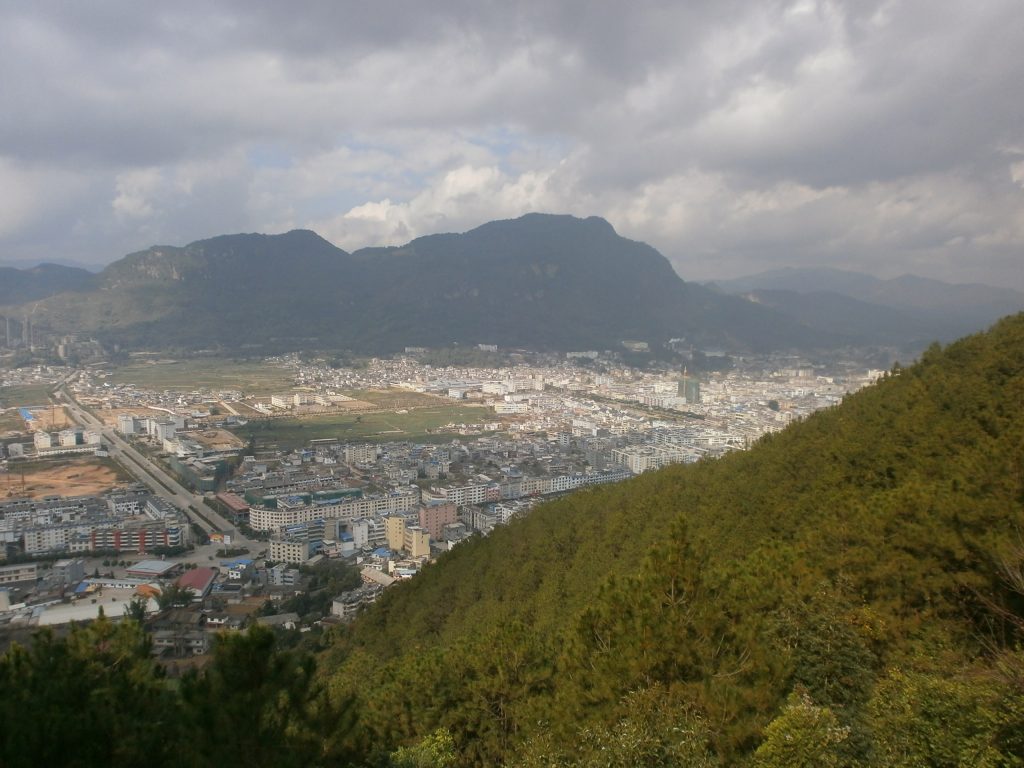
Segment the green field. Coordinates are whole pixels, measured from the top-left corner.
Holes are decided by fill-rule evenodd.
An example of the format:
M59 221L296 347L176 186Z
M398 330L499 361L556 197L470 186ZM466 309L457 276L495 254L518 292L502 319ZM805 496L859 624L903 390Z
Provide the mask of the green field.
M414 409L406 413L335 414L298 419L288 418L252 421L233 432L244 440L255 439L258 445L276 444L280 447L301 447L314 439L337 438L343 441L359 441L380 442L410 440L420 442L446 442L457 436L450 433L431 434L427 431L451 423L480 423L498 420L490 409L451 405L442 405L435 407Z
M52 385L40 384L19 385L0 388L0 408L35 406L46 406L50 404L49 394Z
M447 398L400 389L389 389L387 390L347 390L342 393L357 400L371 403L379 407L396 409L421 406L441 406L446 405L450 402Z
M108 379L112 383L133 385L143 389L158 390L178 390L189 391L201 388L214 389L236 389L252 395L264 395L286 391L292 388L291 372L283 368L257 361L237 361L205 358L170 361L150 362L136 362L114 369Z

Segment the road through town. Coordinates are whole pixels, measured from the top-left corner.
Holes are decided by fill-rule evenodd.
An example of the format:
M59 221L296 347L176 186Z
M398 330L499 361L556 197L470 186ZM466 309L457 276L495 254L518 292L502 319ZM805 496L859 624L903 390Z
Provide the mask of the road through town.
M155 462L132 446L112 429L83 408L64 386L57 390L55 396L65 404L72 419L82 426L100 430L105 443L110 447L111 456L160 497L165 499L186 513L191 521L195 523L207 533L222 532L232 534L232 546L249 547L259 547L260 543L243 538L230 522L204 504L203 497L187 489Z

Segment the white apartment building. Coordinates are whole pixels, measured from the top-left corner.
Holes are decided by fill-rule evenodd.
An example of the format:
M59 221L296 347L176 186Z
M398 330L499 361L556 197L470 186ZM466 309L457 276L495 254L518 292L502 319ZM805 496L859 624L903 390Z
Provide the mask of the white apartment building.
M321 519L348 520L414 510L420 502L420 491L416 486L411 487L387 494L366 496L362 498L323 504L313 504L297 506L283 505L277 509L268 509L256 506L250 508L250 526L256 530L273 531L285 526Z

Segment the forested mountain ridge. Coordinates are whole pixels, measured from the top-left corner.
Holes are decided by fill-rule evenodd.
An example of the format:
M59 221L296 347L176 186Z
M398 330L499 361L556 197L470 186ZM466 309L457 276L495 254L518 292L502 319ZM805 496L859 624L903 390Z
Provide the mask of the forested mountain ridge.
M935 345L916 363L744 451L697 465L673 467L548 503L488 536L461 544L408 582L392 587L352 625L329 635L316 663L297 651L274 652L266 629L223 635L212 666L171 686L164 681L136 624L100 622L59 642L44 632L34 646L0 656L0 765L47 765L82 751L78 764L214 765L242 758L248 765L775 766L1017 766L1024 761L1024 385L1024 314L942 349Z
M897 755L912 752L926 765L931 750L960 756L950 764L1012 765L1024 756L1018 733L1024 733L1024 661L1013 645L1021 639L1024 596L1013 587L1003 566L1024 563L1024 316L1015 316L985 333L927 353L921 362L743 452L697 466L672 467L618 486L577 494L537 509L529 517L451 552L413 581L391 590L341 639L322 665L338 698L354 697L360 725L349 734L370 743L399 744L444 727L453 734L468 764L587 764L574 745L590 740L596 749L611 749L618 729L631 732L645 721L667 723L694 737L684 745L692 759L727 764L763 760L775 747L764 740L809 719L831 734L815 747L834 764L903 765ZM644 737L667 750L670 731ZM992 760L972 762L973 749Z
M248 349L270 352L303 348L346 349L363 353L391 353L409 346L488 343L509 347L565 350L618 348L623 340L641 340L656 345L681 336L696 345L724 346L738 350L763 350L834 345L836 339L770 309L681 280L664 257L650 246L623 238L603 219L533 214L513 220L492 222L465 233L426 236L396 248L368 248L349 254L308 231L297 230L280 235L239 234L216 237L183 247L157 246L122 258L94 277L94 289L51 296L35 306L34 323L59 332L86 332L128 348Z

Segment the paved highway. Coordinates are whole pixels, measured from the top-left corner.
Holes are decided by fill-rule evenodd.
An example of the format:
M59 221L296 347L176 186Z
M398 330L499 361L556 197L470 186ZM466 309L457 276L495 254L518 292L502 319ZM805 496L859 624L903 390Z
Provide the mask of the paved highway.
M64 386L56 391L56 396L66 404L73 420L80 425L100 430L105 442L109 445L111 455L139 480L145 484L158 496L165 499L186 513L191 521L197 524L208 534L215 531L232 533L232 547L249 547L252 552L262 547L262 543L244 538L236 531L231 523L204 504L203 497L187 489L165 471L155 462L137 450L113 430L80 406Z

